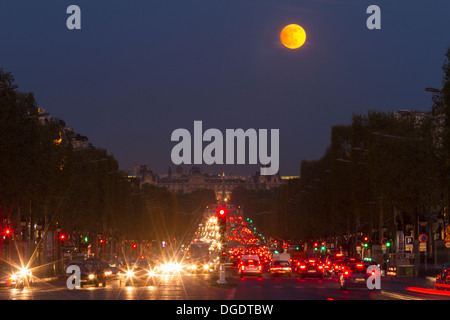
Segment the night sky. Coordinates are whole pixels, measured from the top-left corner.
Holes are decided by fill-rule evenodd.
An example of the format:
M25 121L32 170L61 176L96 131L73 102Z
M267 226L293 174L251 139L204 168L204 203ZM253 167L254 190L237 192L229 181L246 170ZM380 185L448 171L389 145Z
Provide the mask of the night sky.
M339 1L263 0L216 1L176 0L86 1L81 0L29 1L3 1L0 5L0 67L14 75L19 90L34 92L39 105L74 128L76 132L87 136L96 147L106 148L119 162L122 169L133 171L133 163L149 164L154 171L165 174L171 164L170 152L175 143L170 141L172 130L184 127L193 133L193 120L203 120L203 128L234 129L280 129L280 175L299 175L301 160L320 159L329 143L331 127L337 124L349 124L353 113L365 114L371 109L390 111L401 109L431 110L431 96L426 87L442 88L444 52L450 45L450 0L421 1L409 0L372 1L354 0ZM284 48L278 36L285 25L292 23L299 24L305 29L307 36L305 46L295 50ZM249 174L258 171L260 166L203 166L204 171ZM366 28L367 7L373 4L381 7L381 30L370 30ZM73 3L81 8L81 30L67 30L67 7Z

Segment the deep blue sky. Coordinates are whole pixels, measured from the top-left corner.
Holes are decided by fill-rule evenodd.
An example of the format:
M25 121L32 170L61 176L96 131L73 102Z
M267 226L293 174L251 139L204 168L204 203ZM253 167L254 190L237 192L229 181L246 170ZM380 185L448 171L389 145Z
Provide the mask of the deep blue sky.
M431 95L424 91L425 87L441 88L444 53L450 42L450 0L418 1L411 0L379 1L349 0L344 1L256 0L199 1L195 0L142 0L120 1L80 0L28 1L16 0L0 3L0 67L13 73L21 91L33 91L40 106L48 110L52 115L63 119L79 133L87 136L95 146L105 148L118 159L122 169L133 170L133 162L149 164L155 172L166 173L171 162L170 153L175 143L170 141L172 130L186 128L193 132L193 120L202 120L204 128L280 129L280 175L299 175L301 159L319 159L330 142L330 130L333 125L349 123L353 113L365 113L370 109L390 111L400 109L430 110ZM279 35L283 27L291 23L299 24L307 31L307 42L298 50L287 49L280 44ZM66 29L66 8L73 3L81 7L82 30L73 31ZM366 8L372 4L381 6L382 30L366 29ZM224 168L237 174L254 173L259 167L235 166ZM221 166L204 167L206 172L221 171Z

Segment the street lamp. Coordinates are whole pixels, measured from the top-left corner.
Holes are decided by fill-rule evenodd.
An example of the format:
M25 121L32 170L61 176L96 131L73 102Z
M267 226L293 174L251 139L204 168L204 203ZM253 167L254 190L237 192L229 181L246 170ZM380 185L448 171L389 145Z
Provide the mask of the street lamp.
M426 91L434 93L440 93L440 90L439 90L435 88L425 88L425 92Z

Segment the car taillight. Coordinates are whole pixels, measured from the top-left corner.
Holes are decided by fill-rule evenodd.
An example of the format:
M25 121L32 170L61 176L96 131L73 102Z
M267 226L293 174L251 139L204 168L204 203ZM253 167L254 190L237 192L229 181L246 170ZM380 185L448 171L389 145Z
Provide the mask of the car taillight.
M244 270L246 268L243 266L241 266L241 270Z
M348 275L348 271L345 271L344 274L347 275Z
M301 265L300 268L303 269L307 267L305 265Z
M323 266L319 266L319 269L323 269Z
M262 266L260 264L258 267L258 270L262 271L260 270L262 270Z

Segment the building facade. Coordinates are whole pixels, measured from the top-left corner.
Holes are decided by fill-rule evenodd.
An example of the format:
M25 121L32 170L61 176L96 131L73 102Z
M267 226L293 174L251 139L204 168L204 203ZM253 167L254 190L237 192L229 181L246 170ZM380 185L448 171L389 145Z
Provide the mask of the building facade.
M140 181L140 185L147 184L163 187L174 193L190 193L197 190L208 189L214 191L217 199L228 199L235 188L242 187L251 190L268 190L276 188L284 183L284 179L278 174L270 176L265 176L257 174L250 176L228 176L224 174L204 174L199 167L193 167L186 172L180 165L173 173L170 167L167 175L161 175L153 172L149 165L135 165L134 170L134 174Z

